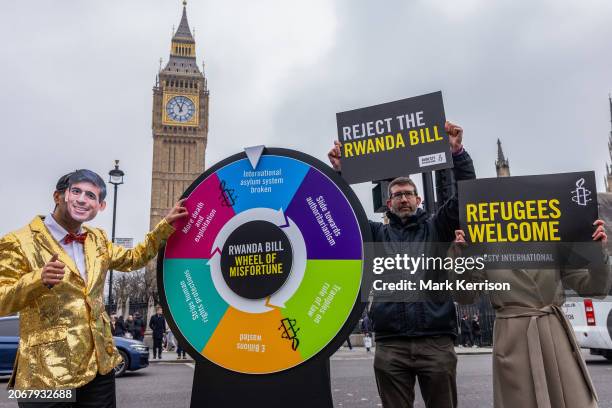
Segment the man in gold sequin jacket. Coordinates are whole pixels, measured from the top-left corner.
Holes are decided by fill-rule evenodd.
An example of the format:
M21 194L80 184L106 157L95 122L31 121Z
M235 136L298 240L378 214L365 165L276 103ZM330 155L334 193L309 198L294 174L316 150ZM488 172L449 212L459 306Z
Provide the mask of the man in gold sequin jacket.
M126 249L112 243L103 230L82 225L105 208L106 185L100 176L90 170L78 170L59 179L53 196L55 207L53 212L45 216L36 216L30 224L19 230L8 234L0 239L0 315L20 313L20 342L11 384L20 389L40 389L77 388L77 400L88 396L79 390L94 388L100 378L112 377L113 368L122 360L114 345L108 316L104 309L103 296L105 278L108 270L132 271L141 268L155 256L162 242L174 232L172 222L188 215L180 200L163 220L146 236L144 241L132 249ZM114 406L114 378L112 378L112 399L107 406Z

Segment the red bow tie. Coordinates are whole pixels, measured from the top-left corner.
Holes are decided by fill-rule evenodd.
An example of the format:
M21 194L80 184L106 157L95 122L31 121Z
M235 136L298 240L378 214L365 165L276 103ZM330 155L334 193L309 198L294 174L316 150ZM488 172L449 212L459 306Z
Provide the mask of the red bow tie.
M64 237L63 242L65 244L69 244L73 242L77 242L83 244L85 241L87 234L87 232L86 232L79 234L69 233Z

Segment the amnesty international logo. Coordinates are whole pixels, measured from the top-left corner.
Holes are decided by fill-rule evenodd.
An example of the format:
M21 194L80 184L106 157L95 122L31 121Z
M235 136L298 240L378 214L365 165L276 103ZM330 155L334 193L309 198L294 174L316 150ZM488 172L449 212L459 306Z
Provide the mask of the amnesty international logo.
M283 338L292 341L291 347L295 352L299 346L299 340L297 337L297 333L300 329L295 327L296 319L285 318L281 320L281 325L278 330L282 329L281 336Z
M576 189L571 191L572 195L572 201L581 206L586 206L589 201L593 200L589 197L591 196L591 191L583 187L585 182L584 178L581 178L576 181Z

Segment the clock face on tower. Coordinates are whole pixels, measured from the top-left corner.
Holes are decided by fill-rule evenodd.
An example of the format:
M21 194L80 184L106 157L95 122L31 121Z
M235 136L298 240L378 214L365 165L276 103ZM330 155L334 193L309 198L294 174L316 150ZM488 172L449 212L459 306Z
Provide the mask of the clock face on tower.
M168 119L177 122L189 122L193 117L195 113L195 106L193 101L189 98L185 96L175 96L169 99L166 105L166 112Z

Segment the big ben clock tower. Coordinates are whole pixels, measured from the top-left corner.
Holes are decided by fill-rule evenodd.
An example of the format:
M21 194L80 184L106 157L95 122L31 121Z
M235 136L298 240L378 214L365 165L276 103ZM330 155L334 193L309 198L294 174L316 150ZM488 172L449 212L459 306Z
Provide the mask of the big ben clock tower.
M164 68L160 70L153 91L152 126L153 146L153 155L150 223L151 229L163 218L186 189L204 170L205 154L208 132L208 107L209 95L206 78L197 65L196 58L195 41L188 24L186 9L186 1L183 1L183 9L181 21L171 40L170 58ZM147 268L147 284L155 286L155 262L151 262Z

